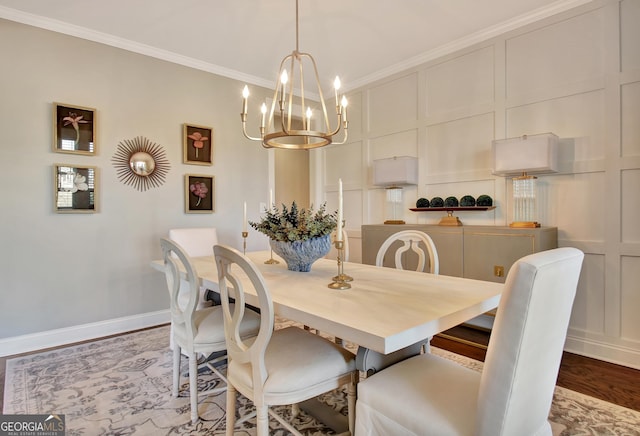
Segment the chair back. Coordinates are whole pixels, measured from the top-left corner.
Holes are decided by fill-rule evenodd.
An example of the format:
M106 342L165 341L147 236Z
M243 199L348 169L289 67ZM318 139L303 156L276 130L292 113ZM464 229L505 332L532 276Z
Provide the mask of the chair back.
M253 381L253 388L257 398L261 396L267 377L267 371L265 363L265 352L273 332L275 319L272 299L268 291L262 275L252 261L244 256L239 251L227 246L217 245L213 248L218 272L218 281L223 309L227 352L230 359L243 364L248 363L252 365ZM243 339L240 333L240 325L245 314L246 291L245 286L252 287L258 297L260 312L260 328L256 337ZM232 308L229 302L230 297L235 299L235 304Z
M200 281L188 255L180 245L169 239L165 238L161 238L160 243L162 249L165 268L166 280L170 296L170 303L172 323L176 326L184 325L185 330L187 334L186 340L191 342L197 333L197 329L193 317L197 305L199 300L200 290ZM187 294L189 298L180 297L181 292ZM184 277L181 277L181 270L185 271Z
M385 254L397 240L403 243L395 252L394 264L397 269L404 269L402 262L402 255L406 252L410 250L417 254L418 260L416 271L424 271L427 254L429 259L429 272L433 274L439 274L439 261L437 251L435 245L429 235L423 232L415 230L404 230L391 235L384 242L381 246L377 254L376 261L376 266L383 266Z
M176 242L192 257L211 256L212 252L212 247L218 243L217 232L215 227L206 227L204 228L185 228L169 229L169 239L170 239Z
M349 244L348 235L344 227L342 231L343 249L343 257L342 261L347 262L349 261ZM329 252L325 257L325 258L334 260L337 259L337 250L335 247L334 242L336 239L337 232L335 229L331 234L331 248Z
M552 433L547 419L551 404L572 308L584 255L579 249L566 247L541 252L524 257L514 264L508 274L494 324L482 374L478 402L478 417L476 434L486 436L523 434L534 435Z

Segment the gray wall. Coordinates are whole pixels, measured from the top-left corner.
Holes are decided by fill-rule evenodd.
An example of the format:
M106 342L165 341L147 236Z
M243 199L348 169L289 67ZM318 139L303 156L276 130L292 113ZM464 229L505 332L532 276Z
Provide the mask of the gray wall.
M247 200L249 220L258 218L260 202L268 202L267 152L259 145L243 138L239 119L242 83L126 51L0 19L0 185L2 208L0 216L0 349L0 354L12 352L17 336L39 346L77 337L73 326L93 325L88 337L167 320L168 298L163 276L150 268L149 261L161 257L158 239L174 227L217 226L220 241L241 249L242 203ZM142 135L163 147L172 166L163 186L142 192L120 182L111 161L119 142ZM93 214L56 214L53 205L53 165L57 163L98 166L100 212ZM86 156L52 152L52 102L97 108L97 156ZM182 163L182 123L210 126L214 131L214 166L187 165ZM216 209L214 214L185 214L184 209L184 174L209 174L216 177ZM43 342L38 344L38 333L65 328ZM263 239L249 237L248 249L265 247ZM267 90L251 89L258 99L266 98Z

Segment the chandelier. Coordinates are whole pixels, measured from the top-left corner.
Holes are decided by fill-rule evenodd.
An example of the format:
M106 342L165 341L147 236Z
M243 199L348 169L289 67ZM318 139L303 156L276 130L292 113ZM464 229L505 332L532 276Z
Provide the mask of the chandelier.
M336 121L335 128L332 128L327 111L315 61L311 55L299 51L298 0L296 0L296 46L294 51L283 59L280 65L277 82L269 111L267 116L267 104L263 101L261 109L260 137L250 136L247 132L246 127L249 90L245 84L242 94L243 98L243 106L241 117L244 136L250 140L261 141L263 147L302 150L312 149L331 144L344 144L347 139L348 128L347 111L347 98L343 95L339 95L341 84L339 77L334 80ZM305 66L309 72L311 67L317 90L320 115L316 117L309 104L312 100L305 100L304 75ZM344 128L344 136L341 142L334 142L333 137ZM294 91L298 91L298 95L294 95Z

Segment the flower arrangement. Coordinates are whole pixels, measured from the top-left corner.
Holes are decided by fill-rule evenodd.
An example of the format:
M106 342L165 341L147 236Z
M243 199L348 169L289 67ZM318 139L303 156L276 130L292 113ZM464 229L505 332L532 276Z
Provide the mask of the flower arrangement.
M289 209L284 203L281 211L275 206L266 210L263 218L258 222L249 222L252 228L266 235L272 240L285 242L302 241L330 234L337 227L337 212L326 213L326 202L315 212L312 205L310 209L302 208L298 208L295 200Z

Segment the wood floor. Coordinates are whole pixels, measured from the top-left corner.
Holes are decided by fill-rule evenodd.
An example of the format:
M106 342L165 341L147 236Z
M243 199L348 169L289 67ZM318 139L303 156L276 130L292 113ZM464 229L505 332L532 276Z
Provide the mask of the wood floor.
M565 352L562 361L557 383L560 386L638 411L640 411L640 371L633 369ZM431 345L484 362L487 345L490 337L489 333L470 328L459 326L433 338ZM3 408L6 358L0 357L0 411ZM12 358L18 356L8 356Z
M640 370L633 369L570 353L564 351L558 378L556 385L638 411L640 411ZM445 349L478 360L484 361L487 345L489 341L489 333L463 326L459 326L433 338L431 344L436 347Z

